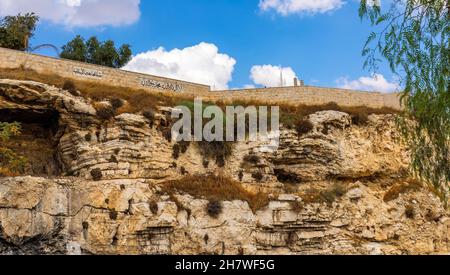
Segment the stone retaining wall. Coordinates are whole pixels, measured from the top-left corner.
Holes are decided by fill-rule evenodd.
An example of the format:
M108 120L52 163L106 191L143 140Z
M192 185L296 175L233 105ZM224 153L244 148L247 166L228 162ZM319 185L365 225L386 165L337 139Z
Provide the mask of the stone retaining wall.
M106 67L32 54L8 49L0 48L0 68L11 69L23 67L34 70L39 73L45 73L56 74L62 77L75 79L86 80L123 87L148 89L146 90L157 92L167 92L168 96L180 93L185 95L200 96L207 100L215 101L220 100L227 102L251 100L263 102L274 105L278 104L307 105L319 105L334 102L342 106L365 106L375 108L389 107L400 111L401 107L398 94L386 94L373 92L355 91L341 89L306 86L271 88L216 91L211 91L209 86L200 84L132 72Z
M308 105L320 105L334 102L341 106L365 106L375 108L389 107L397 110L401 110L401 107L398 93L385 94L376 92L354 91L342 89L305 86L299 86L295 87L284 87L256 89L249 89L225 91L212 92L208 95L208 99L213 100L221 100L227 102L232 102L238 100L264 101L268 104L290 104L297 105L301 104Z
M158 92L182 93L191 94L207 94L210 90L210 86L183 81L132 72L80 62L61 59L49 57L2 48L0 48L0 68L9 69L13 69L22 67L33 70L39 73L45 73L56 74L62 77L75 79L86 80L112 85L140 89L140 88Z

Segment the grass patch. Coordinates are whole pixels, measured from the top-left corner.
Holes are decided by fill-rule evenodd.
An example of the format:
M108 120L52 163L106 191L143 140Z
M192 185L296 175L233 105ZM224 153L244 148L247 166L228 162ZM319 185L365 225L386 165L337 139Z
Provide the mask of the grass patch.
M376 114L380 115L385 114L398 114L401 112L389 107L378 108L374 108L363 106L356 106L350 107L340 106L334 102L331 103L318 105L312 105L281 103L277 104L280 108L280 123L291 129L297 130L298 126L302 124L309 115L322 111L338 111L346 113L350 115L354 124L361 125L367 122L369 114ZM268 104L263 101L251 100L245 100L241 101L234 101L232 105L253 106L265 106ZM218 103L224 105L224 103Z
M376 114L380 115L385 114L396 114L400 113L400 112L391 108L384 107L382 108L372 108L364 106L346 107L342 107L334 103L312 106L301 105L297 106L284 105L280 106L280 122L289 128L294 129L301 132L300 133L309 132L307 126L304 121L305 121L306 117L317 112L324 111L336 111L343 112L349 114L352 118L353 123L356 125L361 125L365 124L368 120L368 115L372 114Z
M422 183L417 180L413 179L409 179L405 180L401 180L401 181L396 183L385 193L384 198L383 197L384 202L389 202L399 198L400 194L402 194L415 191L419 191L423 187Z
M170 195L178 193L185 193L200 199L206 199L210 201L232 201L237 200L246 201L254 212L268 205L269 201L268 195L264 193L253 193L243 188L241 184L233 180L223 176L205 175L189 175L181 179L169 181L162 184L162 190Z
M324 190L320 190L316 188L310 188L300 195L303 202L307 204L316 203L326 203L330 205L338 199L344 196L348 191L344 184L340 183L336 183Z

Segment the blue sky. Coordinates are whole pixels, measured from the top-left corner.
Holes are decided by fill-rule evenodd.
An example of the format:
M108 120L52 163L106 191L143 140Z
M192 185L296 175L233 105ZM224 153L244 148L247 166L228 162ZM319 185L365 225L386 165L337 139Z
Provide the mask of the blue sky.
M279 82L279 64L283 67L287 86L294 74L308 85L387 91L393 91L397 86L387 66L381 66L377 77L372 77L370 72L362 68L364 59L361 55L362 48L371 29L368 23L358 18L358 2L354 0L170 0L159 1L153 0L42 0L30 2L22 0L0 0L0 15L33 9L43 17L31 44L37 45L49 42L60 47L79 33L86 38L95 35L101 39L113 39L118 44L131 43L134 54L143 53L127 69L180 78L193 81L204 82L218 88L239 88L247 86L276 86ZM40 54L55 55L50 50L40 50ZM53 14L58 13L63 14L58 18ZM50 14L47 8L54 6ZM181 51L171 51L176 48Z

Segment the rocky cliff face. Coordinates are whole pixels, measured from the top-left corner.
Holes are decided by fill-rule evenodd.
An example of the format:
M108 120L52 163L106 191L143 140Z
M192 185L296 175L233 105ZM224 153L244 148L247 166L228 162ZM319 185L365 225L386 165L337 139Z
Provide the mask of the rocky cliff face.
M250 142L236 143L224 166L211 161L206 163L198 147L192 144L175 156L172 142L168 141L162 129L167 125L163 110L150 119L144 115L123 113L109 119L99 118L96 108L100 104L72 93L40 83L9 80L0 80L0 121L20 121L25 134L8 142L7 146L26 156L31 161L25 170L28 176L0 178L0 254L213 254L441 254L449 252L450 224L449 215L440 202L428 189L404 175L409 162L407 151L399 143L393 115L371 115L365 125L355 125L348 114L334 111L319 112L309 116L314 129L301 136L296 131L282 128L279 151L271 152L261 150L261 144ZM201 174L220 173L241 183L247 190L267 192L271 200L267 206L253 211L246 201L222 201L222 212L215 218L206 212L208 200L182 193L168 194L163 187L167 181L181 178L186 174Z

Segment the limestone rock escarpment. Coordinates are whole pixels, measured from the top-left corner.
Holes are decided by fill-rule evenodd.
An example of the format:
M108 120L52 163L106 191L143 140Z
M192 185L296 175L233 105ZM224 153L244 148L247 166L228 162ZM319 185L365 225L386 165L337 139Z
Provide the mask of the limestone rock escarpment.
M192 144L175 159L173 155L174 143L167 141L159 126L165 122L161 115L151 122L141 114L118 114L107 120L97 117L94 101L45 84L26 81L0 80L0 121L20 121L24 127L24 137L12 140L9 146L22 152L36 165L26 168L29 176L0 178L0 254L295 254L445 254L449 252L450 225L449 214L438 199L424 187L401 191L387 199L387 194L408 180L402 177L409 164L408 153L399 143L393 115L371 115L366 125L355 125L348 114L334 111L318 112L307 117L314 126L311 132L301 135L282 126L279 151L271 152L263 151L257 142L236 142L231 156L222 168L211 162L206 168L203 157L196 146ZM271 193L272 199L268 206L253 212L246 201L224 201L222 213L216 218L210 217L205 210L208 201L185 194L170 195L162 191L165 180L180 178L185 173L214 173L219 171L240 182L250 190L262 190ZM333 188L337 183L345 185L345 193ZM99 172L99 178L93 179L94 171Z
M15 113L9 116L8 120L18 119L22 123L21 114L28 113L34 116L40 112L52 113L57 120L52 123L53 133L51 144L55 147L55 159L63 175L73 175L91 179L91 170L100 169L104 179L125 178L168 178L178 175L181 166L187 171L206 172L217 167L212 166L203 167L203 159L195 146L189 146L188 151L179 157L175 168L173 154L173 143L168 142L156 126L141 115L123 113L110 120L103 120L97 117L93 102L81 97L74 96L66 91L40 83L24 81L2 80L0 87L0 109L2 114ZM261 152L259 143L239 143L224 167L226 172L236 178L241 169L244 173L244 183L258 183L250 175L259 170L264 176L263 182L276 182L278 177L282 179L284 174L289 174L299 181L314 181L326 179L331 177L356 178L378 174L393 174L408 166L407 152L398 144L398 134L395 130L393 115L371 116L367 127L358 127L351 124L351 119L348 114L332 111L327 111L313 114L308 118L314 125L313 131L300 137L294 130L281 129L280 148L273 153ZM247 154L257 154L259 159L257 163L242 165ZM30 144L25 143L22 147L31 148ZM42 116L44 122L48 121Z
M408 254L449 253L450 221L446 212L440 206L440 201L432 195L423 191L403 195L395 201L385 203L382 198L383 190L360 184L354 185L353 189L361 192L356 200L353 191L330 206L323 204L306 204L299 208L294 207L296 202L301 203L301 198L294 195L282 195L275 199L265 208L253 213L245 201L223 202L223 213L216 219L209 217L205 210L208 201L181 195L176 197L186 210L179 210L169 197L159 193L160 187L154 181L128 179L93 182L75 178L53 179L27 177L0 179L0 254L34 254L38 253L67 254L289 254ZM414 208L414 217L407 215L404 208L410 204ZM156 202L156 212L152 205Z

